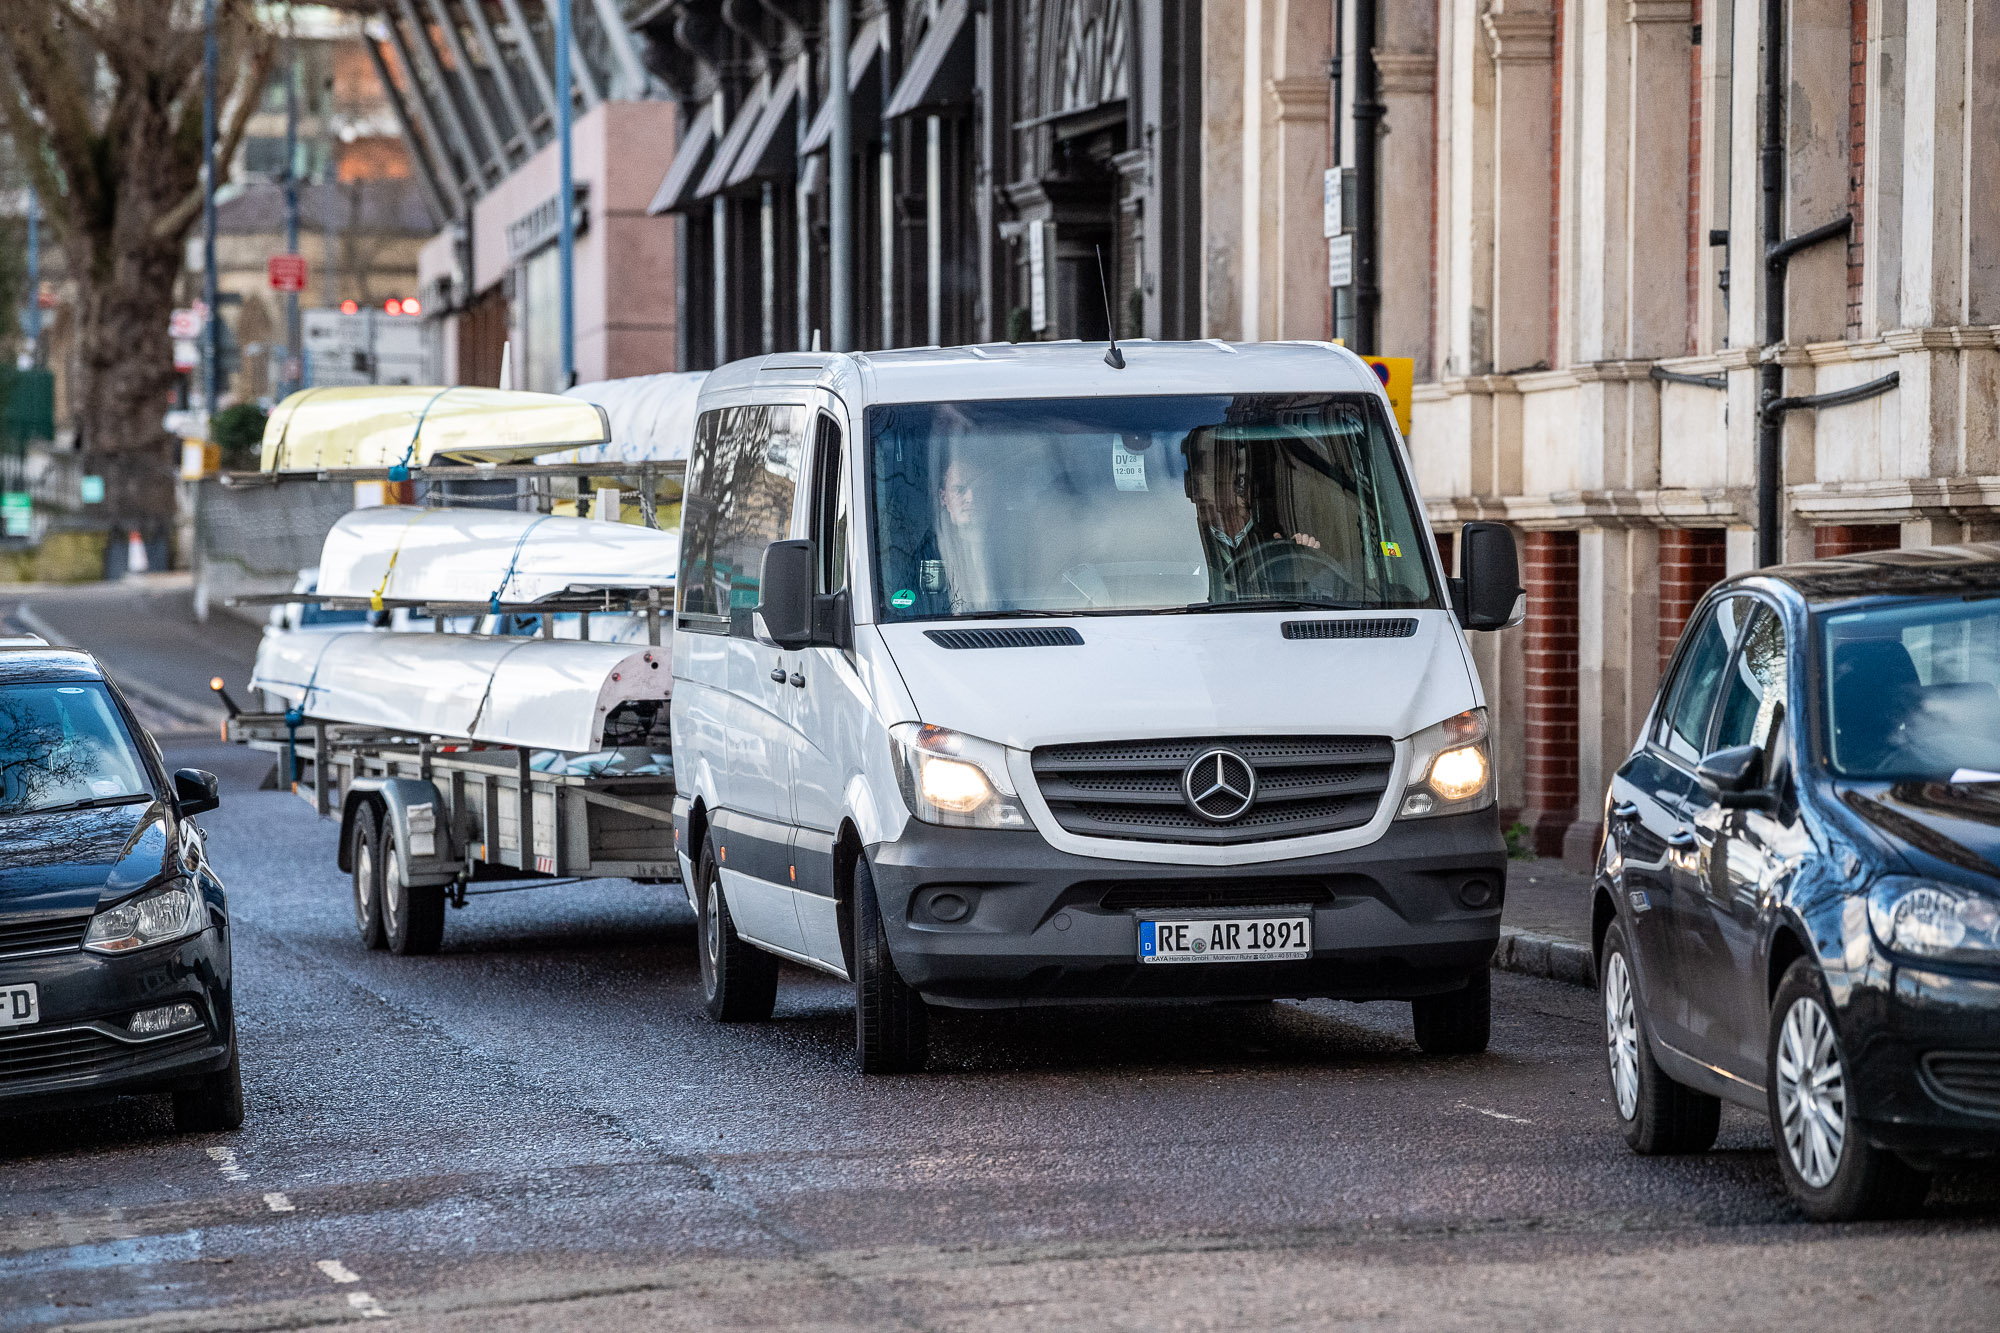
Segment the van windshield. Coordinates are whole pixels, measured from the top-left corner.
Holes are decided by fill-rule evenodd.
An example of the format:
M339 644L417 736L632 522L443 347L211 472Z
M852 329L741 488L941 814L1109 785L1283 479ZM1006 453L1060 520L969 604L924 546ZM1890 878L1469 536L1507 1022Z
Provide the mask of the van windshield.
M1364 399L1327 395L1228 395L981 401L880 406L868 410L879 614L886 620L1318 606L1348 610L1437 606L1417 513L1398 466L1394 440Z

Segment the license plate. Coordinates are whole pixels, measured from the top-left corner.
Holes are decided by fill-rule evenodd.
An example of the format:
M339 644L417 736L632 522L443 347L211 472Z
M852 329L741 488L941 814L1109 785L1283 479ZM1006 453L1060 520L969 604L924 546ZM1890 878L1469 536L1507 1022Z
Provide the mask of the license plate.
M38 987L34 982L0 986L0 1029L34 1025L39 1020Z
M1312 949L1310 916L1140 920L1138 957L1143 964L1300 960L1310 958Z

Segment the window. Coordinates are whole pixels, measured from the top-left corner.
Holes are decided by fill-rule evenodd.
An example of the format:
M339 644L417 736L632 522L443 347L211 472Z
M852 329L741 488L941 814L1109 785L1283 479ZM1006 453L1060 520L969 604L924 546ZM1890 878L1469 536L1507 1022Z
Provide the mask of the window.
M840 428L830 417L822 413L818 422L819 441L815 464L813 538L817 545L819 565L817 592L828 594L843 590L847 585L847 547L849 523L849 502Z
M1743 647L1734 660L1714 747L1718 750L1749 744L1765 748L1771 740L1773 727L1784 705L1788 675L1785 632L1781 618L1767 607L1759 607L1743 640Z
M777 405L722 409L704 414L697 423L683 500L682 561L678 582L681 628L749 637L751 612L758 602L762 559L767 546L788 536L806 438L807 412L803 406Z
M1825 682L1823 743L1835 770L1846 776L1884 780L1950 781L1958 771L2000 772L2000 598L1988 597L1896 598L1818 618Z
M1663 710L1655 740L1673 753L1691 761L1701 759L1707 728L1741 620L1747 609L1745 598L1735 597L1723 599L1700 616L1671 686L1668 706Z
M147 798L149 791L145 767L106 689L100 684L53 684L29 683L0 688L0 818L89 803L112 804Z

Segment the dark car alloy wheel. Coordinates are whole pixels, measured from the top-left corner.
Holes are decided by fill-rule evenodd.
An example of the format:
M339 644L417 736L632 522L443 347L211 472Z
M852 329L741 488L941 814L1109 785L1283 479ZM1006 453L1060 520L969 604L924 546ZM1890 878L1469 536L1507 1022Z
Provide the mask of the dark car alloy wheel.
M1602 945L1599 969L1605 1024L1607 1064L1614 1104L1626 1142L1634 1151L1646 1155L1703 1152L1712 1146L1719 1132L1721 1100L1672 1081L1658 1065L1649 1046L1636 979L1623 923L1613 922Z

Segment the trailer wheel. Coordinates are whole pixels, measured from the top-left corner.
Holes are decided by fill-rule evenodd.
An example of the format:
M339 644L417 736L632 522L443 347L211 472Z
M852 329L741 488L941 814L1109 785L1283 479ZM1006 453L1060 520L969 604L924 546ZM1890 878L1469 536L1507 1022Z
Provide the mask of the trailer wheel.
M398 955L426 955L436 953L441 945L446 907L445 886L402 886L401 881L401 859L393 827L384 827L380 840L380 874L382 886L383 924L388 950Z
M373 805L363 803L355 812L350 828L350 864L352 868L353 903L357 928L364 948L381 951L386 945L382 916L382 882L380 872L377 819Z
M857 1054L863 1074L909 1073L922 1070L928 1057L928 1009L921 995L900 977L890 953L870 870L865 857L858 858L854 867L855 961L855 989L857 1020Z
M770 1017L774 1009L779 959L743 941L736 932L722 890L718 861L712 837L705 840L698 875L698 950L704 1003L711 1017L720 1022L762 1021Z

